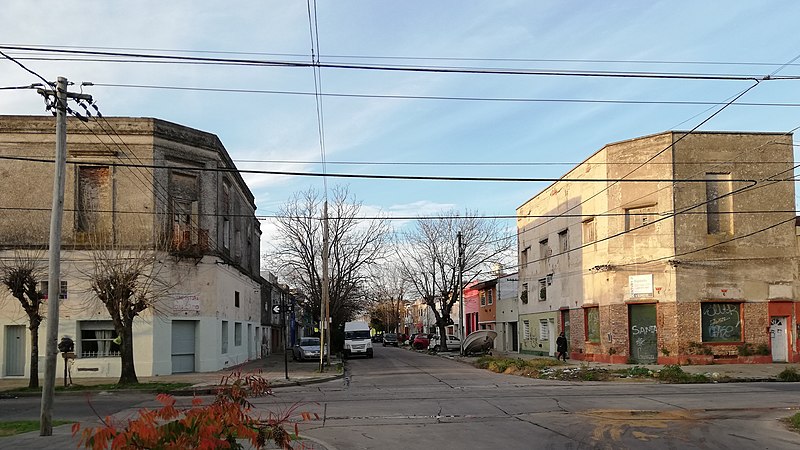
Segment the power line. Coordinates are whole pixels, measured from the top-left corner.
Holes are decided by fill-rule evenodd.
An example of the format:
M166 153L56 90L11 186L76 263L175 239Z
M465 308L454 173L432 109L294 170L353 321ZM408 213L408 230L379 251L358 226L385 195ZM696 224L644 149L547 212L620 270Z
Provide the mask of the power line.
M641 105L703 106L722 106L724 102L678 100L644 100L547 98L501 97L469 96L434 96L402 94L367 94L323 92L319 93L300 91L224 88L196 87L165 85L133 84L93 82L93 86L104 87L167 90L186 91L232 93L280 95L315 96L342 98L392 99L405 100L430 100L480 102L540 103L608 104ZM784 107L791 108L800 107L800 103L748 102L742 102L735 105L745 107Z
M762 76L750 74L712 74L680 72L611 71L550 70L534 69L485 68L463 67L433 67L417 66L328 63L310 63L299 61L284 61L253 59L208 57L198 57L136 53L61 49L25 46L16 46L0 45L0 49L34 52L42 52L87 55L94 56L108 56L169 61L208 62L226 64L295 68L304 67L312 67L336 69L403 72L467 74L546 76L597 77L612 78L676 79L691 80L743 81L770 80L789 80L800 79L800 76Z

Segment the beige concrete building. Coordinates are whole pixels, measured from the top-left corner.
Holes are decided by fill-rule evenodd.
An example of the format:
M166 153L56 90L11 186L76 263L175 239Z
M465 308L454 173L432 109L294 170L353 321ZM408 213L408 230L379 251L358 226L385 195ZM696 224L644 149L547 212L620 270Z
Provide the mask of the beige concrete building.
M259 265L260 224L255 216L255 200L219 139L212 134L152 118L111 118L84 123L71 119L68 128L68 157L62 241L62 261L59 336L69 335L76 343L76 357L71 376L119 376L120 365L116 335L107 311L92 292L86 274L92 271L93 257L102 249L133 255L147 251L167 287L155 305L134 321L134 349L137 374L146 376L195 371L214 371L258 357L263 339ZM22 249L47 249L54 168L55 128L52 117L4 116L0 118L0 177L4 186L0 194L0 257L9 262ZM0 377L27 376L29 370L27 316L5 288L0 291L0 351ZM40 330L39 354L44 355L45 320ZM40 258L46 269L47 251Z
M520 351L554 356L557 332L567 332L571 357L578 359L635 363L703 361L729 362L800 361L798 351L797 252L794 217L795 203L794 182L784 180L793 176L792 134L762 133L668 132L607 145L517 209L519 239Z

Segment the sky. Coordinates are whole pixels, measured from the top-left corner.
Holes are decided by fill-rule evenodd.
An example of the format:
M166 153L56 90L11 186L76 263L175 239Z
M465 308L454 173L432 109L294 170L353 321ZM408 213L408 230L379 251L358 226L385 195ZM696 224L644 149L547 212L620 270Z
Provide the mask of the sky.
M487 177L557 178L607 144L670 130L690 130L712 115L715 109L755 83L751 80L713 80L564 76L569 71L667 73L763 77L800 75L800 37L796 25L800 4L793 1L521 1L316 1L316 25L311 27L307 1L228 1L189 0L118 2L95 0L74 2L4 0L0 45L310 63L312 47L322 64L497 69L514 72L540 70L562 75L452 73L322 68L317 86L311 67L87 61L41 60L55 55L0 48L50 81L61 75L74 82L94 82L83 90L92 95L105 116L154 117L217 134L240 169L281 170L318 173L323 170L315 89L320 91L326 173ZM456 209L491 216L507 216L549 184L540 182L477 182L347 179L328 178L328 185L345 184L364 206L364 215L418 216ZM786 132L800 126L800 80L765 79L736 102L771 105L730 105L698 129L706 131ZM321 178L246 174L261 216L272 214L295 192L323 186ZM0 90L0 114L44 114L42 99L31 90ZM28 85L40 81L14 63L0 58L0 87ZM264 239L268 241L275 227L263 222ZM408 222L396 220L394 226L401 228Z

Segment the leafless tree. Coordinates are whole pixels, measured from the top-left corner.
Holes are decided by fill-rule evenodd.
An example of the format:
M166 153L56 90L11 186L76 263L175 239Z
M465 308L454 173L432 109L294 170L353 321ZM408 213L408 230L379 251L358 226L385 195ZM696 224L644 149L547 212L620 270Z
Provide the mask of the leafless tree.
M45 301L46 295L39 287L39 282L47 277L43 260L44 251L35 250L15 250L13 260L0 260L0 282L10 291L12 296L18 301L28 317L28 327L30 331L31 343L29 388L35 388L39 387L39 371L38 367L39 351L39 327L43 319L41 308Z
M401 332L402 319L407 301L408 284L403 276L399 263L389 263L379 266L375 266L371 272L370 281L368 289L372 303L369 311L371 319L381 322L385 327L385 331Z
M451 317L454 304L458 301L458 295L463 286L459 286L459 253L457 235L461 232L464 252L463 283L467 284L481 275L491 273L494 265L508 260L510 250L515 243L513 234L509 235L499 221L479 218L475 213L467 211L462 215L454 210L433 218L421 218L416 221L413 229L401 234L398 250L403 276L412 286L414 290L433 311L440 336L446 336L446 327L454 323ZM447 340L443 338L442 345L445 349Z
M339 186L332 189L329 204L329 300L332 331L365 309L364 285L367 279L369 267L381 260L387 251L386 244L389 234L389 228L386 221L378 219L368 220L358 219L362 205L351 196L347 188ZM267 264L274 267L275 272L307 294L312 302L315 317L319 318L322 293L323 206L325 199L321 193L313 189L295 194L281 207L275 220L277 231L276 240L267 257ZM338 343L334 339L331 349Z
M149 308L154 316L163 305L162 301L178 283L175 271L171 269L178 262L167 255L169 240L165 237L136 247L111 244L106 240L99 239L91 244L91 251L87 252L91 261L90 267L79 270L89 285L94 298L100 301L108 312L118 337L121 363L121 373L118 384L138 384L134 361L133 332L134 320Z

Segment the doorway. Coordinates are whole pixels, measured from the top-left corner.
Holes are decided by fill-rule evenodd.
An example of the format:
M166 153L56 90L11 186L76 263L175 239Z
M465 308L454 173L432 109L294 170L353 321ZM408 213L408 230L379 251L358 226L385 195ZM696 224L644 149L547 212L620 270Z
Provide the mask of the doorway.
M653 364L657 362L658 349L657 346L656 304L637 304L635 305L629 305L629 326L630 352L631 358L635 363L644 364Z
M788 322L787 317L771 317L770 332L771 350L773 362L787 362L788 358L787 332L786 327Z
M25 325L13 325L11 326L6 326L5 341L5 376L24 376L25 364Z

